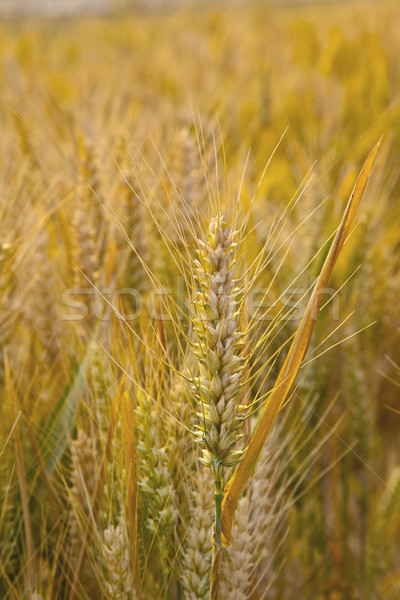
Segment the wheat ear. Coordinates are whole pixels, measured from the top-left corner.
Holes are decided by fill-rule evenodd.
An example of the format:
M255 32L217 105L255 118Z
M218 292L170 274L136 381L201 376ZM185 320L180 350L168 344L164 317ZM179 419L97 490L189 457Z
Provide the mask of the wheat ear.
M110 598L117 600L136 600L137 597L134 585L134 580L130 564L129 542L125 525L122 521L116 526L110 525L104 532L104 540L102 544L103 559L106 567L107 579L105 586Z
M236 250L239 233L227 225L224 217L219 215L210 222L207 242L198 241L198 257L195 261L194 268L197 290L193 305L193 326L195 337L193 352L199 365L198 374L194 378L193 395L198 421L196 440L202 451L202 463L211 468L214 479L215 491L215 514L213 554L210 598L217 598L221 555L221 505L224 486L224 469L236 464L241 454L235 448L245 416L245 411L240 402L243 376L242 335L239 328L239 307L238 296L242 294L235 276Z

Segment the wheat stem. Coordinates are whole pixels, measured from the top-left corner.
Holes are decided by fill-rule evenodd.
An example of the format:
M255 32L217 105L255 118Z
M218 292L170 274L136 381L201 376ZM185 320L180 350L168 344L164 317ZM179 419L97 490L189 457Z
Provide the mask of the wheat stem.
M211 576L210 583L210 600L218 600L218 593L219 587L221 566L222 552L222 546L214 543L213 547L212 558Z
M212 564L211 571L210 594L210 600L214 600L218 598L218 592L220 576L220 569L222 553L221 538L221 523L222 507L223 485L223 481L220 479L215 479L214 483L215 485L215 517L213 541Z

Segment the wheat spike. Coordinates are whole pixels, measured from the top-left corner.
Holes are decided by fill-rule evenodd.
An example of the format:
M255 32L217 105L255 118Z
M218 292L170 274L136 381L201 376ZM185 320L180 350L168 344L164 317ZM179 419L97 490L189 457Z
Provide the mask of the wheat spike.
M233 529L232 544L226 562L223 579L221 583L221 597L236 600L248 600L257 589L264 594L272 587L277 575L273 562L275 552L278 546L277 534L283 515L279 491L276 480L278 469L275 445L276 441L272 436L263 450L253 478L249 484L245 494L239 501L235 524Z
M91 438L85 433L83 429L79 429L77 438L70 443L71 449L72 465L70 495L71 515L69 531L70 541L69 539L70 552L74 559L77 559L77 554L82 536L81 533L85 528L85 522L90 513L97 482L97 474L96 453Z
M238 232L226 226L224 217L216 217L210 224L207 243L199 242L199 259L195 263L195 270L198 287L197 296L193 304L193 326L195 334L194 354L198 358L200 370L193 389L199 422L197 440L203 452L202 462L211 468L215 478L222 479L224 467L234 466L237 462L241 451L234 450L245 415L244 408L240 404L240 400L243 370L243 358L241 354L241 343L242 335L239 329L238 303L237 298L241 291L235 278L235 254Z
M186 534L183 549L183 556L180 579L187 600L206 600L209 592L209 575L211 563L211 544L210 537L213 518L212 474L207 470L201 469L195 475L195 484L192 490L192 502L190 520Z
M121 521L117 526L111 525L104 530L102 548L103 559L107 578L104 584L106 590L109 598L115 600L136 600L137 597L134 585L134 580L130 564L129 539L126 530L125 524Z
M139 392L137 396L137 403L136 415L138 431L138 448L140 464L139 489L146 505L146 528L152 535L156 535L162 570L168 571L171 558L171 537L175 529L178 515L176 501L176 492L171 470L173 463L173 451L166 436L166 431L159 427L159 413L151 398Z

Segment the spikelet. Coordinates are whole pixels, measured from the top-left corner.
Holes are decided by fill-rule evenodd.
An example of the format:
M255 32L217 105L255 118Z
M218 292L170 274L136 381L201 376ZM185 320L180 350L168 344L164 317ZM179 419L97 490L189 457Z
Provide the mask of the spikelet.
M15 247L12 243L2 242L0 246L0 308L3 308L7 301L11 289L13 274L13 264L15 256Z
M96 476L95 453L91 439L82 429L79 429L77 439L71 442L71 448L73 468L71 479L71 492L76 500L79 502L80 506L87 506L89 501L93 495L96 483Z
M239 500L233 532L230 550L224 567L224 577L221 583L221 597L233 600L246 600L252 597L257 590L265 594L273 584L277 574L273 563L274 555L278 545L277 540L278 525L282 520L281 502L276 486L277 460L273 450L274 442L272 436L264 447L254 475L243 497Z
M145 526L152 535L156 534L162 567L168 568L170 560L170 541L175 529L177 517L176 496L171 469L174 462L174 456L170 451L169 442L165 437L165 429L160 428L160 418L159 413L151 398L139 391L137 397L136 419L138 430L138 449L140 465L139 488L145 503L147 516Z
M71 506L70 541L71 554L76 558L75 553L81 537L80 533L85 527L85 522L90 512L96 487L98 473L97 475L96 452L91 439L82 429L79 429L77 438L70 443L71 447L72 465L70 494Z
M99 276L99 260L96 242L96 235L94 227L90 224L88 207L79 202L73 214L73 246L72 250L73 260L84 275L83 275L78 271L74 271L74 288L90 289L89 284L84 276L85 274L89 281L94 283L98 282Z
M108 384L107 379L108 377L106 361L104 359L105 353L95 342L92 346L92 358L91 365L92 387L97 401L101 403L107 393Z
M351 421L354 437L357 442L357 453L362 460L368 460L371 447L372 431L372 421L371 408L372 404L370 390L366 380L366 375L361 362L363 358L357 337L351 339L346 346L346 357L345 368L346 378L349 397L348 408L353 417Z
M0 350L3 351L3 343L6 343L9 332L10 334L12 321L8 324L7 322L12 311L13 301L12 291L14 275L13 270L13 266L15 258L15 245L4 241L0 246L0 327L1 331L0 338ZM4 378L4 367L3 356L1 352L0 357L0 386Z
M101 170L99 162L99 158L96 146L93 140L80 138L78 141L80 162L80 173L83 185L82 190L82 194L90 197L94 194L98 194L100 190L101 178L100 176Z
M106 354L97 342L92 342L90 351L91 359L90 369L91 385L94 396L94 408L97 421L99 428L99 434L104 438L106 432L109 427L107 410L109 394L109 390L112 389L112 378L110 366Z
M245 416L245 409L240 404L243 369L243 358L241 354L242 335L239 329L238 296L241 291L237 286L234 270L238 232L226 226L224 217L219 216L213 219L209 227L208 242L199 242L199 260L195 261L194 269L198 285L197 297L193 303L193 320L194 338L193 351L199 362L199 375L194 379L193 395L199 421L197 439L203 454L202 463L212 468L214 478L222 480L224 467L230 467L237 463L240 452L234 450Z
M185 593L185 600L207 600L209 591L209 575L211 563L211 550L212 546L210 540L213 517L213 509L212 480L210 471L200 468L194 476L194 483L192 491L192 503L189 523L185 536L182 553L183 557L180 573L180 582Z
M29 167L31 171L32 176L35 177L40 170L40 163L38 159L37 153L32 143L30 127L29 129L24 122L20 117L15 114L14 117L14 121L16 132L18 136L19 141L20 149L22 153L28 160Z
M54 299L55 278L48 250L48 236L45 231L40 240L36 249L36 257L39 267L39 271L36 278L34 279L32 316L33 320L33 328L40 341L42 351L41 356L42 360L53 362L58 352L59 318L57 311L57 305Z
M179 248L183 242L190 242L196 229L196 214L199 207L205 199L204 180L202 173L202 169L198 146L189 129L186 127L180 131L176 146L177 150L175 158L173 170L174 181L178 187L179 197L177 201L179 218L179 234L178 239L174 240Z
M199 150L195 141L188 128L183 128L180 134L181 162L181 169L179 186L182 196L188 205L190 209L193 209L199 201L200 189L200 184L199 179L200 175L199 154Z
M140 191L137 187L136 181L129 170L125 168L123 181L121 183L121 193L125 203L127 231L133 247L130 251L128 266L127 281L128 287L134 288L141 294L146 294L149 290L149 278L143 265L142 261L150 267L151 261L150 249L152 242L152 237L150 232L147 212L145 207L140 199Z
M92 289L90 282L98 286L100 275L100 255L98 239L99 222L97 206L94 200L94 194L98 194L99 184L97 161L94 145L89 142L84 143L80 139L80 172L82 181L77 191L76 201L72 218L72 240L71 257L78 267L73 269L73 287L82 292L82 299L90 310L90 303L89 299Z
M105 570L106 579L103 583L104 587L107 592L107 597L113 600L136 600L137 597L134 585L134 580L131 568L129 546L129 538L127 534L125 523L121 520L117 526L111 525L105 530L103 535L104 539L101 548Z

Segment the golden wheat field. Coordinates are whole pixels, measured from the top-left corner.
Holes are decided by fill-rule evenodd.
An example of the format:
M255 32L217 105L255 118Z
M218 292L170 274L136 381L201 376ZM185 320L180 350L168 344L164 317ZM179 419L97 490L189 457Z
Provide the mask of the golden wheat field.
M399 600L400 587L400 4L388 1L284 5L262 2L130 11L65 19L23 18L0 21L0 600Z

